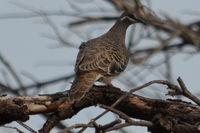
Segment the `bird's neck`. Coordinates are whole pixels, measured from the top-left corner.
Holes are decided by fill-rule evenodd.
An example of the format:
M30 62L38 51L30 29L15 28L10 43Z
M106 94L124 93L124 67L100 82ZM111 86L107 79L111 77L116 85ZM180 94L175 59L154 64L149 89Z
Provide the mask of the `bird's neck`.
M125 43L125 38L127 29L132 23L129 21L127 21L123 20L125 21L118 20L117 21L112 27L109 31L108 34L113 38L116 40L118 40L120 42Z

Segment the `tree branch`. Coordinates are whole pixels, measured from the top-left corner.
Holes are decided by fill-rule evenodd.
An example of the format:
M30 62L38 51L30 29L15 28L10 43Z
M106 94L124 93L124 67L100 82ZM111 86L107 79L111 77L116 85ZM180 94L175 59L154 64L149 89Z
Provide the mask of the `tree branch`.
M178 100L165 100L151 99L132 94L125 92L115 88L108 88L104 86L94 86L91 90L82 101L74 104L68 100L68 93L67 91L49 95L41 95L32 97L24 96L16 97L12 97L4 96L0 97L0 106L5 107L0 109L0 125L7 123L18 120L25 121L29 119L29 115L44 113L52 113L48 120L40 131L42 133L46 133L50 131L59 121L65 119L70 118L83 109L87 107L92 106L99 104L110 106L126 94L126 97L119 102L115 107L113 111L119 110L128 116L134 118L144 120L148 122L152 122L153 126L148 129L153 132L162 131L158 133L169 133L172 131L175 133L191 133L190 131L196 133L200 133L198 128L200 121L200 107L196 105ZM177 86L172 84L168 84L168 82L159 80L160 81L153 81L131 90L131 92L141 89L155 83L161 83L168 86L172 88ZM179 132L184 130L186 132Z

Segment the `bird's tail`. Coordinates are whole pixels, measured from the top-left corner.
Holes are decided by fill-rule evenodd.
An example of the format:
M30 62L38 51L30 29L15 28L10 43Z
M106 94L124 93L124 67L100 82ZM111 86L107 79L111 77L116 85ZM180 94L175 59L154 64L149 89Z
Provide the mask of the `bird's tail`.
M98 74L94 72L86 72L88 73L84 73L77 75L76 76L72 84L70 91L70 98L71 100L75 100L77 101L81 100L90 89L93 85L96 80L97 80Z

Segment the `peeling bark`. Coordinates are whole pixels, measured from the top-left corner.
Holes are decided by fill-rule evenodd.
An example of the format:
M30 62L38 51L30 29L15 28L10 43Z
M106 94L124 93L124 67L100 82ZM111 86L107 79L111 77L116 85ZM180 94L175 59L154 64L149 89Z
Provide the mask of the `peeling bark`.
M90 106L94 106L98 104L102 104L110 106L112 104L123 95L127 92L112 88L100 87L93 87L93 89L87 94L85 99L80 102L73 104L67 100L68 96L67 92L60 92L56 94L31 97L8 97L6 96L0 97L0 105L5 108L0 108L0 124L4 124L13 121L20 120L24 121L28 120L28 115L38 114L43 113L53 113L52 116L51 122L48 120L40 132L48 132L56 125L58 121L70 118L83 109ZM200 133L199 129L200 117L200 107L196 105L189 103L181 101L175 100L165 100L153 99L142 97L137 95L131 94L119 103L115 108L126 114L130 117L153 122L154 126L148 129L153 133L190 133Z

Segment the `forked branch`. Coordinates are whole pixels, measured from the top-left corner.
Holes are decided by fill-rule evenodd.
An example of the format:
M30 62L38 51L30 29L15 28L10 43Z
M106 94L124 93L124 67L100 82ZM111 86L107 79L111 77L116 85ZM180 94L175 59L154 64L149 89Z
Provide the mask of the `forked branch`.
M99 126L99 130L106 126L105 131L109 131L121 126L122 127L134 125L141 125L149 127L148 129L153 132L160 131L164 131L162 133L169 133L172 131L175 133L184 133L180 131L184 131L186 133L191 133L191 131L195 133L199 133L200 132L198 128L200 121L200 107L196 105L178 100L165 100L153 99L147 98L132 94L132 92L142 89L148 86L156 83L166 85L171 89L176 92L183 92L183 82L180 82L180 77L178 80L180 85L182 88L176 85L172 84L167 81L159 80L152 81L136 88L132 89L129 93L119 90L115 88L108 88L104 86L94 86L91 90L82 101L76 103L76 106L69 101L68 96L68 92L60 92L55 94L47 95L43 95L31 97L26 96L16 97L12 97L4 96L0 97L0 105L4 107L0 109L1 125L14 121L18 120L25 121L29 119L29 115L45 113L51 113L51 115L40 131L42 133L46 133L50 131L59 121L72 117L81 110L87 107L92 106L99 105L107 110L117 114L121 117L120 118L125 120L125 123L120 122L118 123L114 122L113 127L110 127L103 125ZM95 120L92 124L86 124L81 127L93 127L97 129L98 126L95 127ZM182 94L192 99L191 95L188 90ZM141 119L145 121L136 121L131 118ZM108 107L114 104L112 103L116 103L114 107ZM76 125L74 128L78 128ZM197 101L199 100L196 96Z

